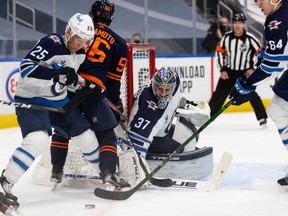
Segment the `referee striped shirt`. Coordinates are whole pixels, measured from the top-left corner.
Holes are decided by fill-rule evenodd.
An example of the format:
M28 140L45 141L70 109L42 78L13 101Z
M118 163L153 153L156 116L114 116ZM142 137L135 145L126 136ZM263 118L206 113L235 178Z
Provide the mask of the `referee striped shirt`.
M222 71L232 71L230 70L239 71L244 71L249 69L253 69L256 62L256 58L258 51L262 48L255 36L248 32L244 31L243 36L237 37L234 35L233 31L230 31L225 34L217 45L216 50L216 57L218 68Z

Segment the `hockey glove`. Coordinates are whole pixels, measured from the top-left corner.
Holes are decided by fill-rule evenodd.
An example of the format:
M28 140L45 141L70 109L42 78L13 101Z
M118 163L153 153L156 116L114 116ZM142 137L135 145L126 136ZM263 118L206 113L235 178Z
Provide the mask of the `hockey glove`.
M91 81L87 80L83 78L79 75L78 76L78 80L76 84L74 85L75 84L69 85L67 86L67 90L71 92L75 92L74 93L78 91L85 86L89 85L88 86L91 84Z
M245 83L245 82L241 77L237 79L235 84L232 88L229 95L229 99L231 99L233 100L232 104L235 105L240 105L250 100L252 96L252 95L256 88L255 86L251 86Z
M53 79L54 83L58 83L57 82L64 86L73 85L75 86L77 84L78 80L78 75L73 68L69 67L62 67L58 70L54 70L53 72L54 74Z

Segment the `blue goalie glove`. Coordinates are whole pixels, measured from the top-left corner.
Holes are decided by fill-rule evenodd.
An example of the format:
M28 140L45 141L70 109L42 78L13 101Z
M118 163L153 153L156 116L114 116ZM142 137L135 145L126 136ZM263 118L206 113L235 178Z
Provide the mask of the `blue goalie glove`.
M245 83L245 82L242 78L238 78L236 81L235 85L232 88L229 95L229 99L232 99L233 101L232 105L240 105L250 100L252 96L253 92L255 92L256 87L255 86L251 86Z

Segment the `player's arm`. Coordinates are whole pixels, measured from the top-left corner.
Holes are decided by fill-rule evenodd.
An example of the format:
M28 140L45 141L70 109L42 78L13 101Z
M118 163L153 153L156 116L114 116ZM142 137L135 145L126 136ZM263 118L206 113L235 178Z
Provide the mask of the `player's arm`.
M120 99L120 95L121 79L127 63L128 49L126 43L124 44L123 42L123 44L116 47L115 55L111 63L107 73L107 98L114 103L117 103Z
M286 34L281 37L281 35L277 35L276 37L272 38L268 41L267 40L265 51L259 51L259 53L258 58L262 59L260 64L247 80L247 84L257 86L261 80L261 83L269 80L274 78L274 77L279 75L282 71L284 71L287 65L288 57L287 53L285 53L285 50L287 50L287 36Z
M227 71L226 62L227 53L226 52L225 41L226 41L228 37L226 34L220 41L217 45L216 48L216 60L218 67L221 72L223 71Z
M37 79L41 79L50 80L53 76L53 69L48 67L42 66L42 63L50 59L54 56L54 53L53 46L54 48L53 41L47 36L38 41L38 42L34 47L26 56L20 64L20 74L23 79L27 77L32 77Z

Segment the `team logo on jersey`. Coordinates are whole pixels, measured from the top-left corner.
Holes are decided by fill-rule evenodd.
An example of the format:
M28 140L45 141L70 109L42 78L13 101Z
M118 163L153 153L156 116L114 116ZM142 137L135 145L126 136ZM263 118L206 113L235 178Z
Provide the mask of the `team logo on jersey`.
M50 35L49 38L51 39L56 43L57 43L61 44L61 40L59 39L60 38L55 35Z
M272 20L274 21L271 21L268 25L270 31L273 30L275 30L279 28L279 25L283 22L281 21L278 22L277 20Z
M148 106L146 106L154 111L158 108L158 107L155 102L146 100L148 104Z
M240 51L243 52L247 51L248 48L246 44L244 43L240 45Z

